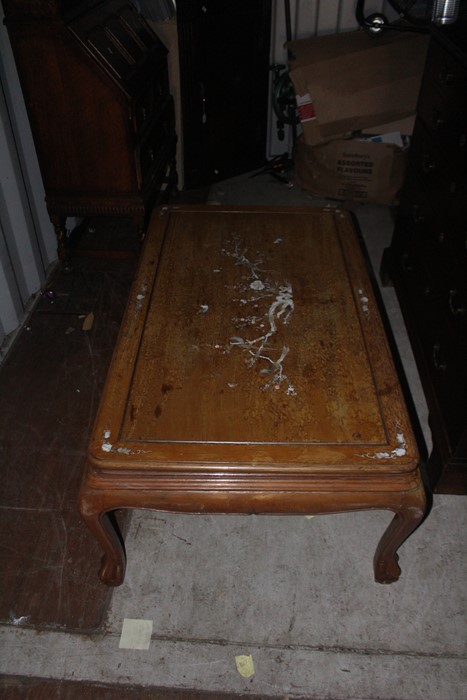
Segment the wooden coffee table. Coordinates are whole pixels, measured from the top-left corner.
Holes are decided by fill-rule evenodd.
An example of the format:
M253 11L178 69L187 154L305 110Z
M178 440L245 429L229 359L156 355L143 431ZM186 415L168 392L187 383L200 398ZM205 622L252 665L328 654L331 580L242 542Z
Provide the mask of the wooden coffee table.
M351 215L345 211L307 208L179 207L157 208L152 218L93 431L79 501L80 513L105 552L99 576L106 585L121 585L125 571L124 546L111 511L123 508L142 508L191 513L221 513L320 514L385 508L396 513L377 548L374 561L376 581L386 583L399 579L397 549L425 516L426 502L419 469L419 455L395 367L365 261Z

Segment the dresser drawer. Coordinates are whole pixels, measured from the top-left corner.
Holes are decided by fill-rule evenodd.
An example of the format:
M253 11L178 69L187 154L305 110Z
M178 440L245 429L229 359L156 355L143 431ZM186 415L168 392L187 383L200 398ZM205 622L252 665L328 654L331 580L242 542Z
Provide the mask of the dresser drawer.
M467 418L467 381L464 367L460 364L458 355L452 345L449 336L445 336L442 330L439 326L438 328L432 328L431 338L427 338L427 351L426 358L431 381L435 391L437 403L445 421L445 429L452 446L456 444L465 429Z
M445 306L440 298L440 289L428 270L419 262L411 262L408 266L401 256L396 262L399 266L405 292L410 300L412 324L410 331L416 334L418 343L422 351L417 353L419 362L423 363L424 376L429 378L429 383L436 398L438 410L444 417L450 441L454 444L461 433L467 419L467 370L465 360L465 343L460 343L461 335L460 329L453 330L446 317Z
M457 346L460 352L467 356L467 267L462 260L454 256L443 235L441 225L426 196L414 187L413 191L406 192L399 209L395 234L392 247L397 259L397 264L411 295L417 299L417 311L422 323L425 318L427 325L432 324L435 306L444 319L453 343Z
M467 273L466 269L461 267L449 256L445 256L446 251L439 247L434 250L431 258L427 263L428 282L425 289L425 297L429 303L436 304L447 325L447 331L452 343L457 348L460 362L467 357Z
M465 160L465 154L458 149L449 154L440 147L421 121L417 120L409 153L409 162L412 173L407 177L422 185L429 195L430 199L443 202L443 213L450 218L454 215L467 215L467 164Z
M404 231L404 237L419 253L435 259L438 267L455 271L460 270L457 276L467 276L467 219L455 211L449 212L440 198L432 197L420 188L419 183L413 183L412 186L407 186L404 192L398 214L398 220L403 221ZM396 242L400 241L398 235Z
M444 149L450 159L454 158L458 162L466 165L467 143L467 71L441 46L437 42L432 40L428 53L427 61L418 104L418 114L431 134L434 143Z
M432 249L441 244L438 240L439 236L443 244L446 248L445 237L440 226L430 199L416 177L411 177L407 181L403 191L397 215L396 228L396 234L393 240L393 246L405 253L414 254L419 261L423 259L430 260L432 256Z
M464 66L458 61L456 57L443 47L439 42L432 38L429 46L422 83L420 97L420 102L422 105L425 99L429 100L431 92L435 89L444 94L446 101L446 106L450 111L454 111L466 108L465 96L461 93L466 86L467 78L467 72Z
M467 172L455 167L433 143L429 133L421 122L417 121L411 148L403 199L410 201L415 223L422 219L430 224L434 236L444 243L445 247L451 250L452 255L462 264L467 265Z

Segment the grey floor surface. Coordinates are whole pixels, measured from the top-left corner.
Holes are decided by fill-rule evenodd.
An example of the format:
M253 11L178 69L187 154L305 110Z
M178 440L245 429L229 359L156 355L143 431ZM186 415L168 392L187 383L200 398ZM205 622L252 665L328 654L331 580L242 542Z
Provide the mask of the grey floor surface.
M383 511L313 517L180 515L138 511L133 513L127 538L129 559L126 582L114 592L105 633L96 638L50 631L42 633L12 627L0 629L3 673L224 692L263 694L273 697L360 700L465 700L467 696L466 632L467 610L467 553L465 545L467 498L455 496L435 496L430 516L400 549L401 580L387 587L373 582L372 559L376 545L391 516ZM210 204L340 205L319 201L264 174L255 178L242 177L211 187ZM430 446L426 406L394 290L388 287L381 290L426 440ZM390 242L393 224L389 208L367 205L354 208L375 270L379 268L383 248ZM119 649L123 619L151 621L153 630L148 649ZM255 673L246 679L237 669L236 656L251 656Z

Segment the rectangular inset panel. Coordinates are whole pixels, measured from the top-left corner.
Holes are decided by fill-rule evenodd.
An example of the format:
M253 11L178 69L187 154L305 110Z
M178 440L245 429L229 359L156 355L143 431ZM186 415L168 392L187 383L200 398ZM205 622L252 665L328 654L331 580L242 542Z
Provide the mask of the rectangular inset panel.
M120 441L272 443L384 444L387 439L363 328L371 313L366 292L352 278L335 218L328 212L292 212L225 213L214 210L207 212L174 212L166 232L135 367L120 437ZM354 249L360 255L355 238Z

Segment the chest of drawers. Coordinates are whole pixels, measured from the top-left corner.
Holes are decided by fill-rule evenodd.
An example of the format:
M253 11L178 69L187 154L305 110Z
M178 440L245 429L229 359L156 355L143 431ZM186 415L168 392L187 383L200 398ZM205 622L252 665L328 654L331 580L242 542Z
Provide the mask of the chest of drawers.
M173 102L169 93L166 49L130 2L123 0L68 2L53 0L4 0L5 20L8 29L37 151L46 193L46 205L57 234L60 258L65 256L66 216L130 216L141 230L145 225L147 214L157 198L170 162L174 160L175 134Z
M391 277L398 294L417 362L428 405L434 447L427 466L432 489L445 493L467 493L467 57L453 37L439 31L431 39L420 95L406 181L397 217L393 240L383 259L383 272Z

